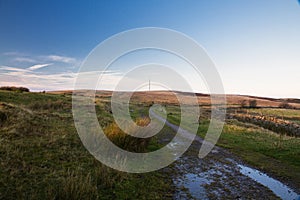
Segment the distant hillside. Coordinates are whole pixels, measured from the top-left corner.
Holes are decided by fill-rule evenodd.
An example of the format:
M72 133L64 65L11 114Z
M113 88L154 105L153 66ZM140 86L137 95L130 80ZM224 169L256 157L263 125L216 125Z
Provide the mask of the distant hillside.
M249 102L249 100L256 100L258 107L279 107L284 102L288 103L291 106L300 109L300 99L284 98L281 99L277 98L261 97L257 96L245 95L237 95L227 94L226 97L228 105L237 106L241 105L241 102L244 101ZM188 92L174 91L175 92L169 91L138 91L140 92L135 92L132 98L133 99L143 102L148 102L165 103L163 102L178 104L178 101L175 95L179 95L185 99L185 103L189 103L194 94ZM199 103L203 105L210 104L210 95L202 93L196 93ZM100 98L104 98L111 97L113 91L98 90L95 95ZM71 95L72 91L67 90L65 91L50 91L46 93L61 94L67 94ZM82 94L86 93L82 90ZM127 92L119 92L125 94Z

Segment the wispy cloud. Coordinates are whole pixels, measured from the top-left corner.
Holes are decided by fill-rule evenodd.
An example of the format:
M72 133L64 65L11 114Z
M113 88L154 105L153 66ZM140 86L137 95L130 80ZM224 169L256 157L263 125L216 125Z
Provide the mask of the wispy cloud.
M67 63L71 64L69 63L75 63L76 61L76 59L71 57L62 56L56 55L49 55L44 57L49 61L60 62Z
M49 90L70 90L74 89L74 82L79 74L71 72L57 73L56 74L50 73L39 73L34 70L40 67L45 67L49 64L42 64L38 66L35 65L25 69L18 68L6 66L0 66L0 85L3 86L11 85L14 86L22 86L27 87L34 91ZM120 74L113 71L108 71L103 73L101 79L101 84L98 89L113 89L115 84L119 81L121 77ZM100 71L91 71L89 72L81 72L80 75L84 75L84 83L81 85L83 89L86 88L91 88L95 85L89 81L99 77Z
M6 71L21 72L29 72L45 67L52 65L52 63L48 63L50 64L37 64L24 69L23 68L19 68L6 66L0 66L0 72L2 71Z
M10 72L12 73L1 74L0 72L0 79L1 85L22 86L28 87L32 90L53 90L72 89L73 85L74 78L72 74L69 74L68 78L64 76L67 74L41 74L18 72Z
M27 72L30 70L18 68L6 66L0 66L0 70L3 71L8 71L23 72Z
M38 62L36 59L24 57L17 57L13 59L15 60L13 61L19 62L23 62L34 63Z
M23 63L47 63L49 62L62 63L70 65L77 65L79 62L79 60L73 57L66 56L53 54L47 55L31 55L22 53L15 51L17 52L5 52L1 54L5 56L11 61L14 63L17 62L18 64Z
M50 64L37 64L27 68L29 70L35 70L45 67L52 65L52 63L48 63Z
M8 52L0 53L5 63L0 63L0 85L5 86L5 85L22 86L28 87L32 90L49 90L68 89L72 89L76 78L78 74L71 71L77 66L80 61L74 57L70 57L61 55L54 54L44 55L33 55L21 53L16 51L17 52ZM87 82L90 82L90 78L87 78ZM48 69L42 70L38 70L46 68ZM110 79L107 83L111 83ZM92 72L92 74L99 72Z
M9 52L4 52L3 55L8 56L21 56L25 55L21 53L16 51L13 51Z

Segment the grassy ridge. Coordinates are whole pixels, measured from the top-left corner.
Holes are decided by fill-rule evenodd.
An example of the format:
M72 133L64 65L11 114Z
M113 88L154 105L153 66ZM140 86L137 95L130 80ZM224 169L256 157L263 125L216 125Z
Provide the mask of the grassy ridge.
M83 146L77 134L72 117L71 108L71 97L67 95L57 95L38 93L21 93L4 91L0 91L0 137L0 199L119 199L153 199L170 198L171 194L171 180L167 178L161 171L144 174L129 174L120 172L109 168L103 165L92 157ZM112 118L109 112L105 109L108 105L99 103L96 107L98 118L101 126L108 127L112 122Z

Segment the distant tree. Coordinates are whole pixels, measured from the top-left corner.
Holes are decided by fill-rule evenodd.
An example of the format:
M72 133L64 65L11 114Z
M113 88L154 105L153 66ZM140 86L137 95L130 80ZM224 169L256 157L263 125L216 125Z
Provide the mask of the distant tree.
M31 91L27 88L23 87L19 87L17 90L17 91L24 92L29 92Z
M285 100L284 101L280 103L278 107L280 108L291 109L294 107L292 106Z
M19 92L30 92L30 90L28 88L22 87L6 86L2 86L4 87L0 87L0 90L14 91Z
M247 104L247 101L245 100L241 100L240 102L240 106L243 108L245 108Z
M249 107L252 108L256 108L257 106L257 100L249 100Z

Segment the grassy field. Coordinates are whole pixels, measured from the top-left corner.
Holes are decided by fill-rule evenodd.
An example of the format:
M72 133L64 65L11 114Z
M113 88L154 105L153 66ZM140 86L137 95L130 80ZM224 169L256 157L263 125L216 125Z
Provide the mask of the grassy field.
M144 174L129 174L116 171L105 166L91 156L83 146L75 129L71 111L71 95L58 95L39 93L16 92L0 91L0 199L120 199L154 199L169 198L173 195L171 178L161 171ZM96 108L100 124L110 130L114 130L111 115L107 110L108 106L106 103L100 102ZM143 147L153 149L157 148L155 141L151 141L149 145ZM114 136L109 137L114 140ZM121 146L125 143L120 143Z
M162 170L144 174L127 174L108 168L95 159L83 146L75 129L72 114L71 94L64 93L56 94L0 91L0 199L103 199L168 199L172 198L174 188L172 182L171 175ZM233 119L227 121L217 145L227 149L239 157L245 162L290 183L294 186L300 188L300 138L282 136L254 125L243 123ZM110 94L97 96L96 102L96 112L100 125L105 129L108 136L111 140L122 148L137 152L149 152L161 147L156 138L147 141L135 139L126 135L116 127L113 121L109 102ZM137 96L130 106L131 118L144 126L149 122L147 118L149 108L154 101L149 97ZM294 110L263 108L265 109L248 109L248 111L266 115L284 116L286 120L296 120L300 117L299 110ZM180 108L174 99L169 103L164 95L162 99L156 98L157 103L162 103L168 114L168 120L175 124L180 124ZM200 106L201 114L199 121L198 135L204 137L209 124L210 106ZM162 134L169 133L171 129L163 128ZM144 103L141 99L146 99Z

